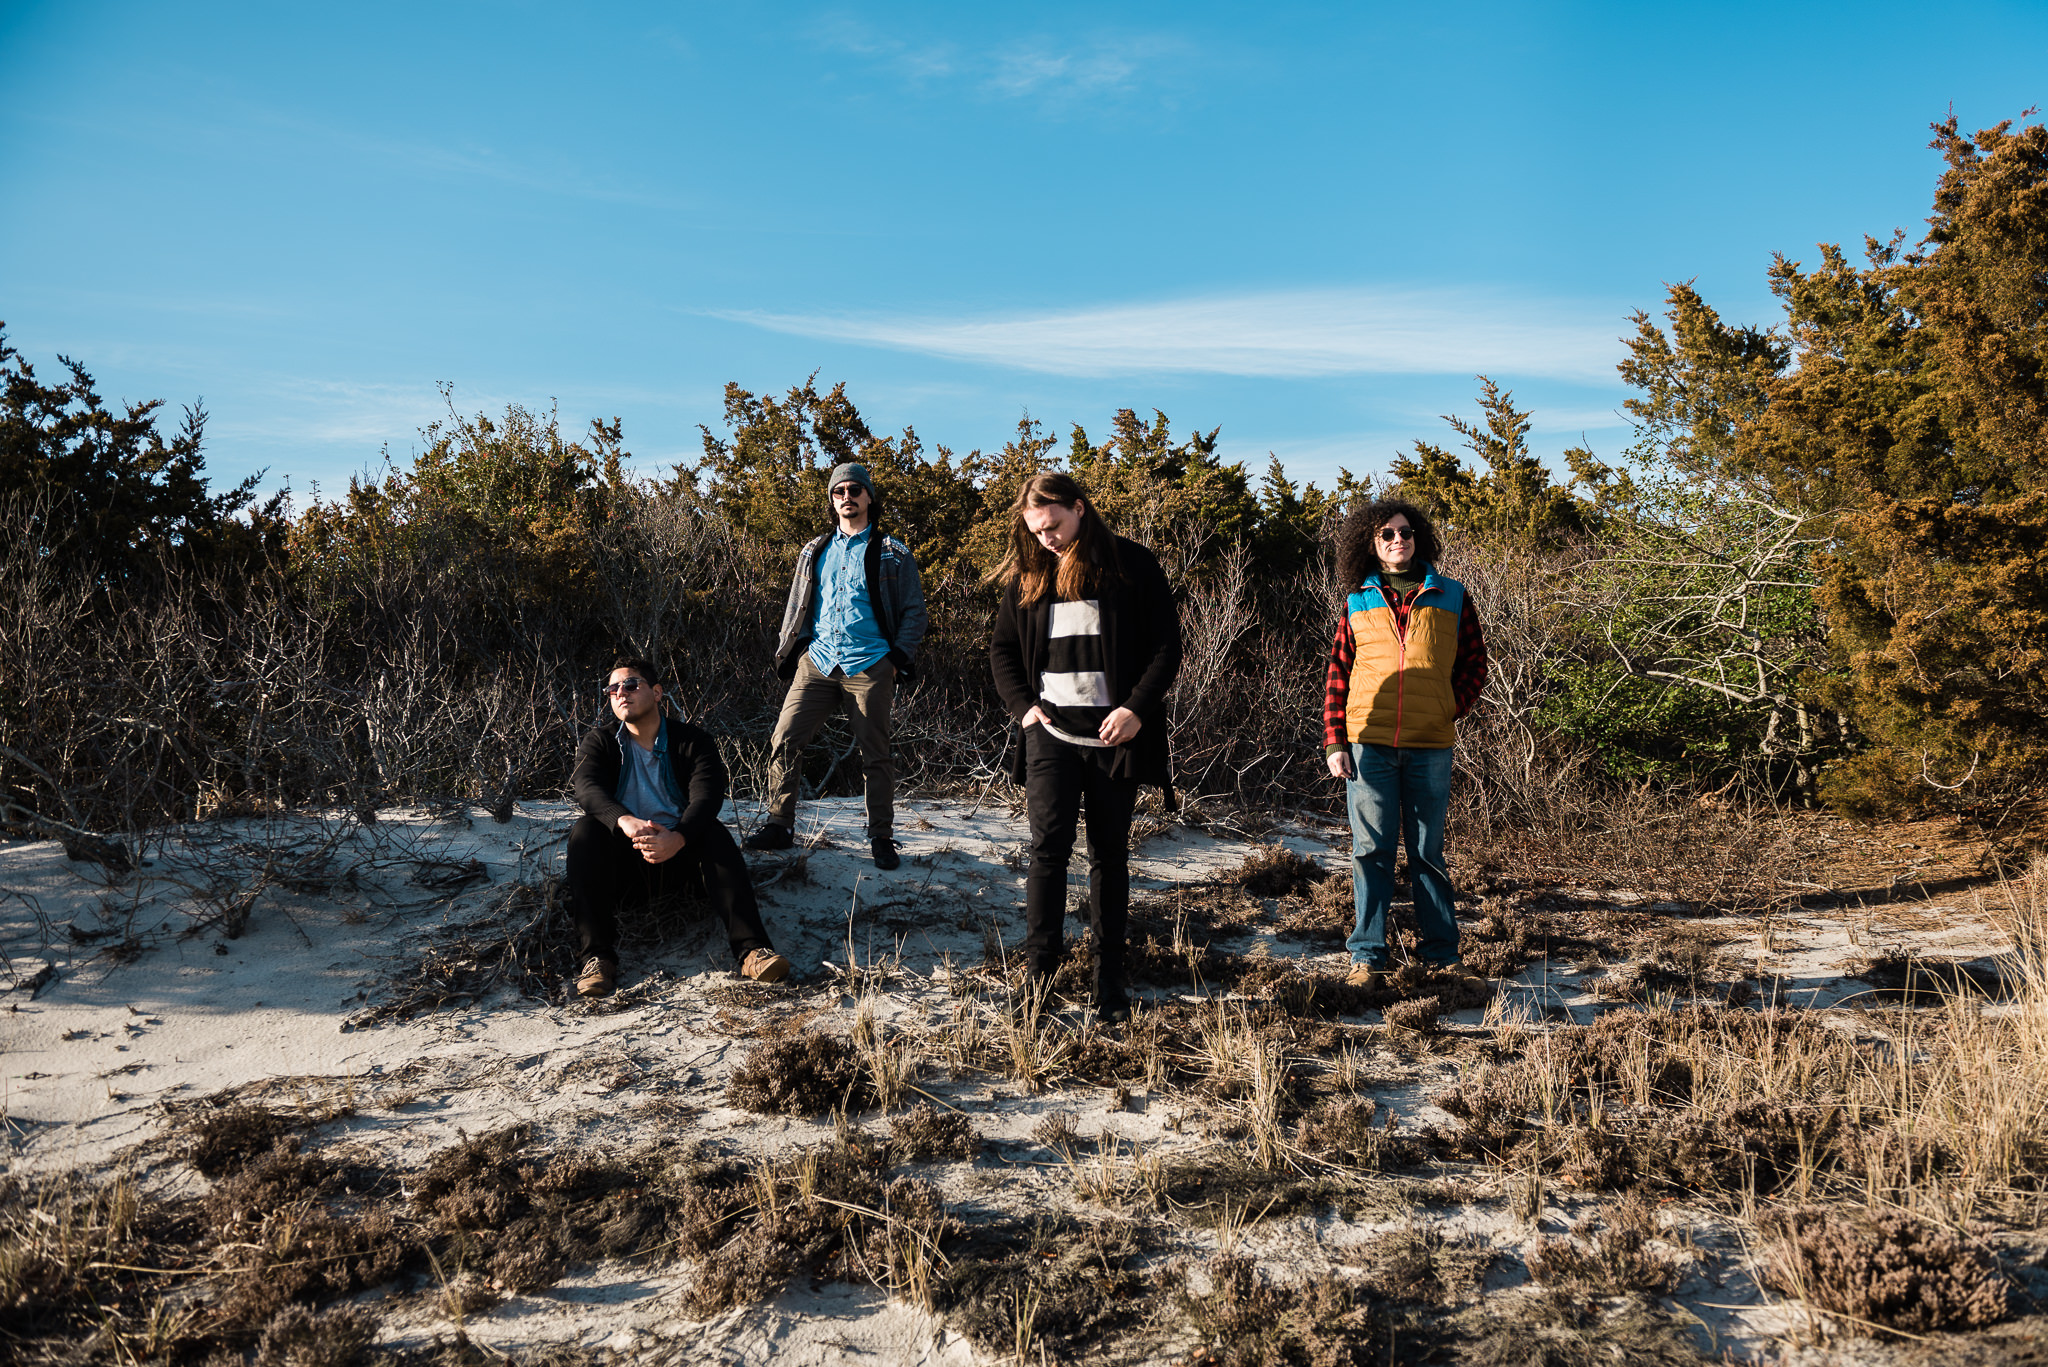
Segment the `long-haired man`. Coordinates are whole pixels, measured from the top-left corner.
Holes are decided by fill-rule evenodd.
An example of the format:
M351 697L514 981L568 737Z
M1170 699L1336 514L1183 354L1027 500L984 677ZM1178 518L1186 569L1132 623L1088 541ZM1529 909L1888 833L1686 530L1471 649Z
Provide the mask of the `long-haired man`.
M1022 731L1014 773L1025 785L1031 837L1024 948L1033 987L1043 989L1061 957L1067 873L1078 823L1084 811L1090 851L1089 906L1095 952L1094 1001L1100 1018L1119 1021L1129 1015L1123 972L1128 902L1129 829L1140 784L1159 786L1172 796L1164 703L1183 657L1178 615L1163 569L1149 550L1110 531L1081 484L1067 474L1043 473L1026 478L1012 506L1008 557L992 577L1005 584L990 651L997 692Z
M1352 512L1338 532L1338 572L1349 591L1328 663L1324 714L1326 763L1331 776L1345 780L1352 837L1355 925L1347 943L1354 963L1352 982L1374 986L1390 966L1386 927L1398 846L1406 841L1419 935L1418 957L1438 968L1459 970L1459 935L1443 847L1457 721L1474 706L1486 685L1487 659L1478 613L1463 584L1436 571L1441 545L1429 517L1408 501L1382 499Z

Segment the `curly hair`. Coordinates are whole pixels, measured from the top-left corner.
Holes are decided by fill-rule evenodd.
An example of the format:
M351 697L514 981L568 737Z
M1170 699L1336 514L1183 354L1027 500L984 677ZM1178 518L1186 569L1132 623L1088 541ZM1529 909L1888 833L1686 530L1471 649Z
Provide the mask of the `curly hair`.
M1441 554L1441 542L1430 518L1414 504L1402 499L1381 499L1352 512L1341 525L1336 540L1338 574L1347 587L1355 587L1382 568L1375 547L1377 533L1394 515L1404 515L1414 530L1416 543L1414 565L1433 565Z

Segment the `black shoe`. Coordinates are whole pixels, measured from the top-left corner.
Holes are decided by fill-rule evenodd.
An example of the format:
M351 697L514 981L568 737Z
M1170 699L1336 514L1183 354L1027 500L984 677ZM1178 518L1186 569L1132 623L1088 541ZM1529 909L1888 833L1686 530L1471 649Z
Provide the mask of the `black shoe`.
M744 840L743 847L749 850L762 851L786 850L793 847L793 838L790 828L774 822L768 822L761 826Z
M1122 1023L1131 1017L1131 1008L1125 992L1121 968L1106 969L1098 963L1096 971L1093 1004L1098 1019L1106 1023Z
M896 842L890 836L877 836L870 842L873 861L876 868L883 871L891 871L900 867L901 861Z

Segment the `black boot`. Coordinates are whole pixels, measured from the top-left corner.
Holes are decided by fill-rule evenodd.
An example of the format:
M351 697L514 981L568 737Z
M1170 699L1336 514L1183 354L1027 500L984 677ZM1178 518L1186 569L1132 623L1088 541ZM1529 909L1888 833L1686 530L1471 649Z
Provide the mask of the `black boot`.
M1130 1019L1131 1009L1125 990L1121 962L1112 963L1098 958L1095 971L1094 1008L1098 1019L1105 1023L1120 1023Z

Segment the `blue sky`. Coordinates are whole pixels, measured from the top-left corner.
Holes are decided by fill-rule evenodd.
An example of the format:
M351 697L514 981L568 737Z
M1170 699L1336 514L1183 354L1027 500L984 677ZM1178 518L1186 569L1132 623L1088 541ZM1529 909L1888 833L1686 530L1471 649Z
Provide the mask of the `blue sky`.
M464 412L556 403L567 427L617 415L643 468L694 458L728 379L757 391L843 380L872 423L961 449L1000 446L1021 413L1103 434L1116 407L1163 408L1180 428L1221 426L1225 456L1326 482L1339 464L1375 472L1417 437L1444 440L1440 412L1470 413L1481 370L1535 408L1537 448L1549 458L1584 435L1605 455L1626 444L1615 365L1630 308L1659 306L1664 282L1691 278L1733 318L1766 323L1776 314L1762 275L1773 249L1811 262L1814 243L1920 228L1938 168L1925 128L1951 106L1972 129L2048 101L2048 6L1979 2L1963 25L1902 5L855 5L754 4L194 5L0 2L0 320L39 369L73 355L117 398L205 399L217 480L264 468L302 492L414 450L447 382Z

